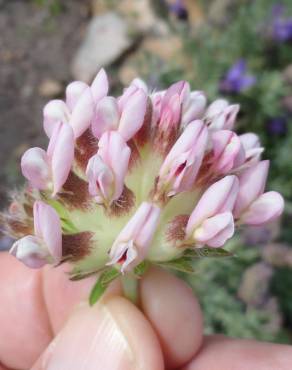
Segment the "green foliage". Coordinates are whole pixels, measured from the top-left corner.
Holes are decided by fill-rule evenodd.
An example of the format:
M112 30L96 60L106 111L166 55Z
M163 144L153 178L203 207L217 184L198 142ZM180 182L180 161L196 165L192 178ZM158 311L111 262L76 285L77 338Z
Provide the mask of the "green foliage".
M90 305L94 305L101 297L107 288L110 283L118 277L120 276L120 271L119 271L114 268L110 268L105 271L98 277L97 281L92 289L90 294L89 301Z
M286 343L290 339L285 337L282 331L278 333L271 332L269 324L272 322L273 318L271 314L261 309L253 308L247 308L245 304L237 297L237 292L245 269L260 259L258 248L242 246L240 240L237 239L229 243L227 248L232 251L237 257L232 258L214 259L203 258L194 263L194 269L196 273L196 278L186 277L198 296L204 313L205 323L205 331L207 334L218 333L223 333L230 336L245 338L254 338L259 340L272 341L278 340Z

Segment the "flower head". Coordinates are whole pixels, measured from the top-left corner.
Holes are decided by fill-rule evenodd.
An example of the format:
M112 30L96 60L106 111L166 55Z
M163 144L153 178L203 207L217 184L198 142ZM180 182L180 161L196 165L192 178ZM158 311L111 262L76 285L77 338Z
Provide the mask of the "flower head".
M49 139L48 149L32 148L23 155L21 163L22 171L30 184L14 199L6 215L4 215L7 233L20 239L14 243L11 253L30 267L40 267L47 263L57 264L67 260L72 265L71 278L76 279L101 271L100 284L107 284L120 274L140 275L146 263L168 264L174 260L173 266L185 266L190 254L203 247L209 251L223 246L233 234L237 224L260 225L279 217L283 210L283 199L277 192L264 192L268 169L268 162L259 160L263 149L256 134L249 133L238 136L233 130L239 106L229 104L225 99L218 99L208 106L205 94L200 91L191 91L189 83L182 81L177 82L164 91L150 93L145 83L137 78L116 98L107 95L108 85L105 73L101 70L91 86L75 81L66 88L66 102L54 101L47 104L44 114L44 127Z

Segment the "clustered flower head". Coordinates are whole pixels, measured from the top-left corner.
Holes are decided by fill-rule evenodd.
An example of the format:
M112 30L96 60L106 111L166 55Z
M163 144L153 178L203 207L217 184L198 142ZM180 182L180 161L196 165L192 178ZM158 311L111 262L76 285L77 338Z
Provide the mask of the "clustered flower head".
M126 274L138 277L149 263L174 267L188 271L190 259L203 251L210 253L221 250L224 245L233 235L237 225L259 225L272 221L282 213L284 204L281 195L274 191L264 192L270 161L260 159L263 150L257 136L252 133L237 135L233 130L239 106L230 104L225 100L219 99L207 106L207 99L202 91L191 91L188 82L180 81L170 86L167 90L150 92L142 80L136 79L116 98L108 95L108 80L105 72L101 69L91 86L77 80L67 86L65 100L52 100L44 107L44 130L48 137L48 149L32 148L24 153L21 162L22 173L27 180L26 188L14 195L9 209L4 216L7 233L17 239L10 252L29 267L38 268L46 264L58 265L66 261L71 264L70 278L75 280L100 271L105 286L115 277Z

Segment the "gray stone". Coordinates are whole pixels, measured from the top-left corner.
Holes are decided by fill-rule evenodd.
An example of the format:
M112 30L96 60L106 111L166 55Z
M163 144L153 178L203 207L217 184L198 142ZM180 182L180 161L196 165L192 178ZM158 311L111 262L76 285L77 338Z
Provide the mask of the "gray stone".
M113 63L133 45L138 34L133 32L125 20L114 12L109 12L92 18L87 28L84 40L78 50L73 60L72 67L72 73L75 78L88 83L92 80L96 73L101 67L105 67Z

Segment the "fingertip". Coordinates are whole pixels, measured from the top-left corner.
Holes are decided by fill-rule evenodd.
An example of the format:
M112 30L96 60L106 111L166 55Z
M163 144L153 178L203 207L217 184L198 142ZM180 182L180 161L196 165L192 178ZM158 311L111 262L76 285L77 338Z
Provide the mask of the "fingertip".
M12 256L7 253L1 253L0 264L0 289L1 293L0 316L0 325L1 329L0 342L0 361L7 366L13 368L30 368L32 364L50 341L52 336L50 326L42 294L42 279L40 270L31 270L25 266Z
M142 309L154 328L159 338L162 348L167 367L172 369L181 366L190 360L197 352L201 346L203 333L203 322L202 315L199 304L191 289L180 279L162 269L156 268L151 268L141 281L140 288Z
M77 281L70 281L68 273L70 271L70 267L68 264L64 264L54 269L52 266L46 266L43 270L43 293L52 329L55 334L59 332L73 310L82 302L87 302L92 288L96 280L96 275ZM120 283L117 281L106 290L105 296L117 295L121 293L121 288Z
M152 328L140 311L132 304L124 298L117 296L113 296L104 299L93 307L89 307L88 304L84 304L76 309L55 339L33 368L33 370L48 369L52 370L61 368L68 369L78 369L82 368L88 370L99 368L105 370L163 370L163 359L158 340Z
M269 369L286 370L290 370L292 361L292 347L287 345L283 345L259 342L254 340L236 339L225 337L221 335L213 335L205 338L201 351L195 357L183 370L216 370L220 369L229 370L265 370Z

